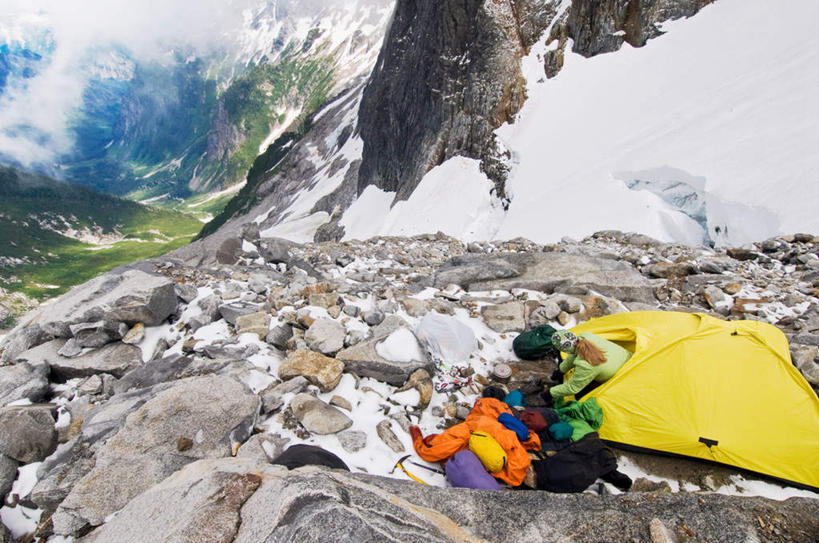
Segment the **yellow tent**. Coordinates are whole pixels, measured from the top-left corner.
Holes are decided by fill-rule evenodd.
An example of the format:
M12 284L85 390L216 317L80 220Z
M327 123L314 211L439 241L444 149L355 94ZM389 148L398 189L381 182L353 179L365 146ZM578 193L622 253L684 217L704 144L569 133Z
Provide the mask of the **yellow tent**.
M599 433L601 438L614 444L702 459L754 471L819 491L819 399L791 361L786 336L774 326L756 321L723 321L701 314L655 311L618 314L591 320L572 329L575 333L590 332L618 343L635 353L615 376L582 398L596 397L604 412L604 421Z

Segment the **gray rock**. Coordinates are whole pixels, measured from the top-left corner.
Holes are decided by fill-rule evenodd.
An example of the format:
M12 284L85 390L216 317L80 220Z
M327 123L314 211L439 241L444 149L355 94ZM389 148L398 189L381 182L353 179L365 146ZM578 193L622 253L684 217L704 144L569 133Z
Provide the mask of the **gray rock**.
M138 323L129 330L125 334L122 339L123 343L131 345L137 345L142 342L145 336L145 327L142 323Z
M53 454L46 459L37 470L38 480L30 495L32 501L40 508L50 513L54 511L65 498L76 483L82 479L94 466L94 457L89 445L81 441L79 436L67 442L59 445Z
M248 279L248 288L255 293L259 294L263 294L267 291L268 287L272 282L267 275L262 273L257 272L251 274Z
M386 360L377 353L376 346L386 338L382 337L359 343L338 353L335 358L344 362L345 371L354 373L362 377L368 377L397 386L402 386L417 369L426 369L431 375L434 371L434 366L428 359L407 362Z
M57 445L57 433L54 427L55 421L52 415L53 406L23 406L0 408L0 454L5 455L24 464L41 461L52 453Z
M198 290L196 286L192 284L186 283L175 283L174 288L176 293L178 297L188 304L192 302L198 295Z
M222 242L217 251L215 256L216 260L219 264L229 265L233 265L237 263L242 253L242 240L237 237L230 237Z
M343 313L354 318L359 316L360 311L360 307L356 305L350 304L345 304L342 308Z
M295 416L308 431L321 435L334 434L346 429L352 425L353 421L342 412L307 393L300 393L291 401L290 406Z
M238 316L235 323L237 334L249 333L256 334L260 340L264 340L269 332L270 315L263 311Z
M569 533L573 542L586 543L605 541L649 541L649 522L635 522L635 518L659 519L674 533L694 532L697 540L743 542L750 538L768 540L758 518L788 520L775 523L784 539L809 540L819 529L819 501L806 498L795 498L784 501L709 494L626 494L622 495L550 494L545 501L543 492L528 491L508 492L476 491L453 488L432 488L412 482L310 467L291 472L278 471L272 466L264 469L263 483L242 508L242 523L233 543L255 543L261 541L380 541L409 542L426 541L455 542L490 541L502 543L518 543L534 533L538 541L563 541ZM153 500L156 504L144 515L159 514L160 503L188 503L180 491L177 499ZM577 511L584 511L582 527L594 529L578 528ZM236 458L218 461L223 465L237 465ZM165 526L171 528L175 519L167 518ZM189 480L181 487L190 488L194 482ZM203 473L212 473L215 469L210 467ZM253 468L244 468L241 472L252 472Z
M237 451L236 456L240 458L246 458L258 461L264 463L268 463L279 456L285 449L290 440L277 434L263 433L252 435Z
M161 391L171 388L173 384L163 383L154 387L135 390L125 393L117 394L104 403L91 409L82 416L81 435L84 443L91 444L104 440L118 432L124 425L129 414L135 411L152 399ZM72 413L72 418L76 418Z
M3 454L0 454L0 503L5 503L5 498L12 488L12 486L17 477L17 470L19 466L19 462Z
M381 311L377 309L365 311L361 314L363 319L369 326L376 326L380 324L385 318L385 314Z
M49 391L48 375L49 369L46 364L37 364L33 365L23 361L12 366L0 367L0 407L22 399L27 399L35 403L41 401Z
M54 533L65 535L75 534L89 524L93 526L102 524L107 516L125 506L131 499L189 463L198 459L229 456L232 451L232 444L246 440L255 421L259 406L259 398L243 385L230 378L217 376L206 376L183 380L171 388L164 390L128 416L122 429L104 444L97 454L94 469L77 483L53 515ZM181 437L191 440L191 447L181 451L176 444Z
M546 301L545 303L530 313L528 320L529 327L533 328L550 322L557 318L561 311L561 309L559 305L553 301Z
M117 377L121 377L129 370L142 364L141 351L138 347L121 343L114 343L72 358L63 357L58 353L64 344L66 340L53 340L21 354L20 358L25 360L32 364L45 363L51 368L52 375L59 379L69 379L79 377L86 377L99 373L108 373Z
M400 316L396 315L388 315L383 321L372 329L372 336L377 339L381 338L385 338L400 328L405 328L411 330L413 329L408 322Z
M19 354L54 338L47 333L38 325L32 325L11 332L2 342L3 351L0 357L0 364L8 364L16 361Z
M364 431L348 430L336 434L341 445L344 450L350 453L356 452L366 447L367 443L367 435Z
M627 263L609 259L561 253L505 253L497 255L481 255L469 254L453 258L435 273L435 285L440 288L451 283L473 290L508 290L520 288L550 292L572 293L573 289L584 293L589 290L624 301L651 303L655 302L652 283L644 277Z
M285 394L299 393L307 390L310 383L306 377L302 376L296 376L294 378L272 385L260 393L262 404L262 413L266 414L277 410L281 408L284 402L283 398Z
M246 458L233 459L205 460L197 462L178 472L136 497L112 520L81 539L82 543L135 542L171 543L194 542L231 543L243 521L242 506L263 482L259 472L265 468L264 463Z
M728 315L734 304L733 298L725 293L717 287L712 285L708 285L703 289L703 294L709 306L715 311L723 315Z
M287 240L279 238L264 238L260 240L259 250L260 254L268 263L277 264L282 263L289 264L292 257L290 250L295 244Z
M230 302L232 303L223 304L218 307L219 312L224 319L230 324L235 325L238 317L258 312L260 308L258 305L247 302Z
M222 318L220 307L222 303L222 299L214 293L212 293L197 301L193 306L198 309L197 315L191 318L188 323L192 331L195 331L202 327L210 324ZM235 316L233 318L235 323Z
M815 345L792 345L791 352L794 365L796 366L810 384L815 386L819 386L819 353L819 348Z
M500 333L511 332L520 332L524 330L526 326L524 318L524 305L520 302L509 302L502 304L485 306L481 308L481 314L488 327L495 331Z
M148 388L157 384L191 376L190 372L186 371L192 363L192 358L175 354L168 357L150 361L129 371L114 384L114 393L119 394L134 389Z
M114 341L121 340L128 331L130 327L123 322L103 321L98 321L91 323L83 323L72 325L69 328L74 340L79 346L84 347L98 348Z
M334 320L325 318L320 318L313 323L306 332L304 338L309 348L320 353L331 356L343 349L346 330L343 325Z
M310 294L308 297L308 305L329 309L331 307L339 304L340 299L338 293L332 292L327 293L322 293Z
M792 341L795 343L805 345L819 346L819 333L802 333L795 336Z
M74 338L69 338L56 353L66 358L72 358L78 356L83 353L84 349L78 343Z
M38 323L46 333L59 337L71 337L70 325L102 320L123 322L132 325L141 322L148 326L158 325L177 309L177 300L173 281L167 278L153 275L134 269L118 274L109 272L73 289L49 306L41 315Z
M287 324L282 324L271 329L265 339L265 341L280 350L286 350L287 348L288 340L293 337L293 329L291 325Z
M400 453L406 451L403 445L392 430L390 424L390 420L383 420L377 424L376 428L377 434L382 441L396 453Z

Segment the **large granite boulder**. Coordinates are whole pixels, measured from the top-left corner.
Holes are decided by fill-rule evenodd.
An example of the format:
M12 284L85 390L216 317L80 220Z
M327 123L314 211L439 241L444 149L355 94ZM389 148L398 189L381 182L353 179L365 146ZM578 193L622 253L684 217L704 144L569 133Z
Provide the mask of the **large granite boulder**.
M105 443L96 455L95 467L75 485L53 516L55 533L65 535L75 534L89 525L94 526L101 524L107 516L125 506L132 498L189 463L199 459L230 456L234 443L241 443L249 436L256 419L259 407L259 398L244 385L228 377L205 376L182 380L172 387L159 393L141 407L128 415L122 429Z
M584 294L592 291L624 301L648 303L655 303L654 285L628 263L611 259L564 253L505 253L497 255L479 255L469 254L453 258L436 271L434 283L436 287L443 288L450 284L456 284L474 291L521 288L549 292L564 292L572 294Z
M54 378L62 380L89 376L100 373L107 373L117 377L121 377L130 370L143 364L141 350L137 347L119 342L109 344L105 346L71 358L60 355L59 352L65 344L67 340L57 339L48 342L20 354L17 359L35 366L44 364L49 367Z
M44 364L38 364L32 365L26 362L20 362L12 366L0 367L0 407L19 400L27 399L35 403L43 399L48 392L49 388L48 376L49 370L48 366Z
M37 323L46 333L59 337L71 337L70 325L93 322L101 320L121 322L131 325L141 322L147 326L158 325L177 309L177 299L173 281L167 278L146 273L140 270L132 269L119 274L110 272L76 287L42 310Z
M334 320L325 318L318 319L309 327L304 336L305 341L310 349L329 356L334 355L344 347L344 341L346 334L346 330L343 325Z
M4 455L24 464L40 461L50 455L55 449L57 445L57 433L54 426L55 422L52 413L53 407L47 406L31 406L9 407L0 408L0 455Z
M712 494L664 493L629 493L622 495L561 495L535 491L501 492L429 487L412 482L309 466L292 471L246 458L201 460L186 467L135 498L103 526L81 539L81 543L117 542L122 543L198 541L257 543L262 541L339 542L380 541L403 542L433 541L448 542L486 541L516 543L529 540L586 543L605 541L652 541L652 524L679 541L813 541L819 533L819 500L798 497L783 501Z

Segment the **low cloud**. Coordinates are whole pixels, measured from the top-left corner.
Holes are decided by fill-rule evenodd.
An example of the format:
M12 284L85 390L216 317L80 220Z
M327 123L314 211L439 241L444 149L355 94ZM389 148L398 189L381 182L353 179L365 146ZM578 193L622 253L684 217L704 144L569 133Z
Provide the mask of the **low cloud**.
M170 51L179 50L202 56L217 51L230 51L237 46L249 13L268 3L264 0L87 0L80 1L51 0L4 0L3 12L0 16L0 44L14 44L31 37L34 29L47 28L56 46L48 58L38 63L37 74L31 79L10 81L0 97L0 157L12 158L26 166L52 164L63 154L70 151L74 143L68 127L72 115L80 104L90 74L84 69L89 58L116 47L126 50L131 57L139 61L164 62L171 58Z

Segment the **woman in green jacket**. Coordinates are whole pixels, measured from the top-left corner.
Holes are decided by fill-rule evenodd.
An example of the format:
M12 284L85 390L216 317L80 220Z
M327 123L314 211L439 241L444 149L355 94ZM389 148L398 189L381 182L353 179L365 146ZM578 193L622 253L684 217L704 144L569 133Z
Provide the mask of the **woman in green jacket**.
M578 336L567 330L558 330L552 337L552 343L560 351L569 354L559 365L559 371L564 374L574 367L574 373L567 382L550 388L549 392L555 401L569 395L575 395L593 382L600 384L611 378L626 362L631 357L632 353L619 345L589 332L583 332Z

